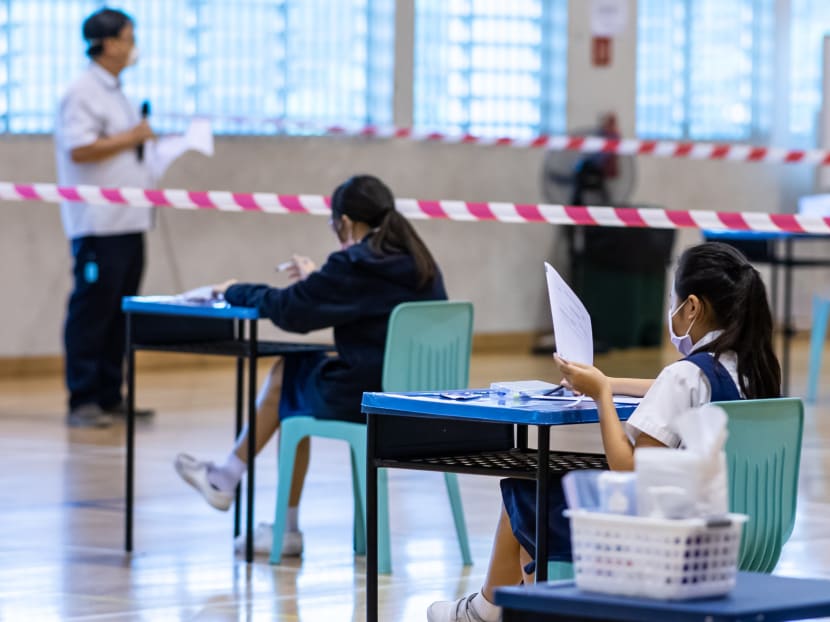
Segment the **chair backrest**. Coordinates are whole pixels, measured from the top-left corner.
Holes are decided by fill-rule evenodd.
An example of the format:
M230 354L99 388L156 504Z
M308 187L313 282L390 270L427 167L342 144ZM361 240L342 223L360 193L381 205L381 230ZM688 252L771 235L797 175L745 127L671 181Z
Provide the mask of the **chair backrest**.
M792 532L795 516L803 425L803 406L801 400L796 398L749 400L717 403L728 415L728 439L725 447L729 477L730 511L750 515L750 521L745 525L738 568L747 571L771 572L779 559L782 547Z
M466 388L469 380L469 367L472 343L473 307L469 302L429 301L399 304L390 315L386 345L382 382L383 390L389 392L424 391Z
M438 391L467 388L472 341L473 307L469 302L430 301L398 304L390 316L386 346L382 382L383 390L389 392ZM501 451L514 447L514 427L510 424L487 424L471 421L419 418L397 416L376 418L378 433L385 439L382 448L383 458L402 459L414 456L458 455L474 451Z

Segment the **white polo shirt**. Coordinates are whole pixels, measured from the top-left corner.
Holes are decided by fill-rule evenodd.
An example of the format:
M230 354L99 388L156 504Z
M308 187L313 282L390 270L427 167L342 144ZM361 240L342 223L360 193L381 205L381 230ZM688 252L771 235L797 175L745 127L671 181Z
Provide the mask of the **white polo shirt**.
M153 182L146 162L139 162L135 149L126 150L104 160L92 163L77 163L72 161L70 153L73 149L89 145L99 139L129 130L141 121L139 113L122 92L117 78L93 61L87 70L72 83L61 101L56 121L55 139L58 181L61 186L90 185L109 187L151 187ZM65 202L60 207L65 234L70 239L91 235L112 235L148 231L154 225L154 208Z
M633 444L641 433L645 433L671 448L679 447L682 441L675 431L674 420L680 415L691 409L711 402L711 389L708 379L698 366L691 362L680 360L664 368L654 382L624 426L629 438ZM721 354L719 360L737 386L740 387L737 368L737 355L733 352L729 351ZM694 351L716 339L723 332L718 330L707 333L694 345Z

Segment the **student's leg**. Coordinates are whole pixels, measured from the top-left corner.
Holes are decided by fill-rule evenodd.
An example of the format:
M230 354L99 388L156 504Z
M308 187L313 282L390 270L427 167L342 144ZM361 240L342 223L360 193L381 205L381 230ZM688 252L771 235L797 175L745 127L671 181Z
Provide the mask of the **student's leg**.
M493 547L485 581L480 593L471 594L454 601L441 601L433 603L428 609L427 614L428 622L498 622L501 618L501 608L493 604L495 587L518 585L522 580L522 571L520 560L523 549L513 533L509 518L504 505L502 505L494 539Z
M523 550L513 533L508 515L503 504L502 505L484 585L481 592L487 600L492 603L494 599L494 589L498 587L516 585L522 581L521 553Z

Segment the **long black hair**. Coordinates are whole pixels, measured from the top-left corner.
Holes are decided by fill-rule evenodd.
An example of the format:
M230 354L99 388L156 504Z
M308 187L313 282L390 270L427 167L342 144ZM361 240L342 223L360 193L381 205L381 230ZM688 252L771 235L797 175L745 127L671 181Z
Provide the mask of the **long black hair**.
M679 302L694 294L708 305L723 333L700 350L712 352L717 358L722 352L733 351L737 354L740 389L749 399L781 397L781 369L773 350L772 341L773 323L765 286L758 272L740 251L729 245L717 242L707 242L689 248L681 255L675 275L675 289Z
M368 241L369 247L374 253L382 255L405 253L413 257L415 264L419 288L423 288L432 282L437 272L437 266L430 252L408 220L395 207L395 199L389 188L378 178L368 175L358 175L350 178L335 189L331 199L332 218L335 223L345 214L353 221L365 223L374 230Z

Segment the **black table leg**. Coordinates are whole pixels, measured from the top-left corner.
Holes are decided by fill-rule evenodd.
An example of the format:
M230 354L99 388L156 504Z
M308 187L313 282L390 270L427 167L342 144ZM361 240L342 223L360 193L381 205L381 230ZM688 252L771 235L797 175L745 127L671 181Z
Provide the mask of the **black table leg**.
M366 533L366 616L367 622L378 622L378 556L377 525L377 478L378 470L375 463L375 447L377 439L377 433L374 415L368 414L367 421L366 506L365 511Z
M125 518L125 551L132 552L133 548L133 514L134 492L134 435L135 427L134 423L135 399L135 352L132 342L132 313L125 313L126 331L127 381L126 412L126 468L125 495L126 499Z
M789 378L790 360L791 340L794 329L792 325L792 280L793 258L793 240L789 236L785 241L784 301L785 306L784 313L784 333L782 363L782 396L789 396Z
M241 432L243 424L244 382L244 359L240 357L236 359L235 425L234 442L238 438ZM234 505L234 525L233 534L235 538L240 534L241 526L241 483L236 485L236 501ZM235 338L238 342L244 340L244 320L235 320Z
M516 445L517 449L526 450L528 447L528 425L516 425Z
M536 499L537 505L536 540L536 582L543 582L547 580L548 528L549 513L548 508L549 464L550 426L538 426L538 462Z
M249 366L248 375L248 459L247 484L246 546L245 557L247 563L253 562L254 500L255 475L256 431L256 406L257 326L256 320L249 320L248 339L249 346L248 357Z

